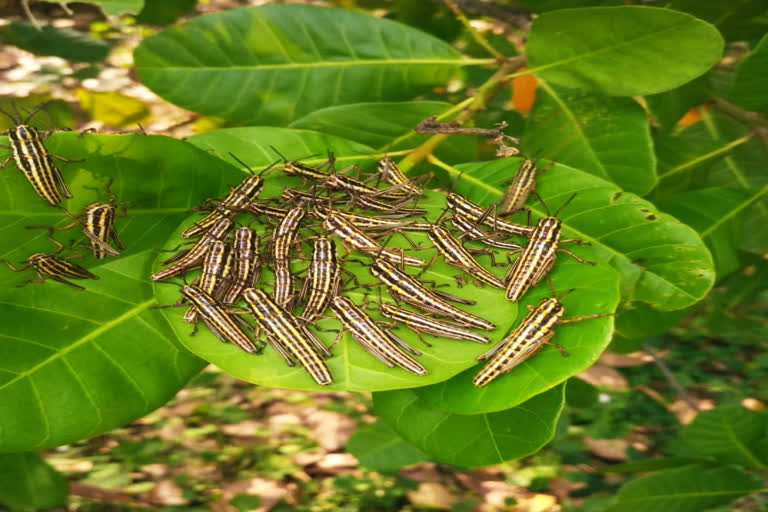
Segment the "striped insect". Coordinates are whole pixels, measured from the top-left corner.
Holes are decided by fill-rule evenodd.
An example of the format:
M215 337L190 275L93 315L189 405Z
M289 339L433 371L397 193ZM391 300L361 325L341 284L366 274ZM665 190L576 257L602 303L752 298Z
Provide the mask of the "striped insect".
M484 319L466 312L452 305L442 298L433 290L426 288L416 279L382 258L376 258L369 268L371 274L385 284L392 296L396 300L408 303L424 311L441 316L447 316L464 325L489 330L496 328L494 324Z
M339 340L345 329L349 330L353 337L363 348L390 368L396 365L416 375L427 375L427 370L422 365L406 353L406 351L418 356L422 353L411 347L398 337L382 327L349 299L342 296L335 296L331 303L331 308L342 323L343 328L339 335Z
M522 161L516 173L505 190L499 204L499 214L504 214L511 213L522 210L530 194L534 192L536 185L536 179L537 170L535 160L525 160Z
M14 266L9 260L0 260L0 262L5 263L9 268L15 272L21 272L31 268L35 270L37 278L23 282L18 286L24 286L30 283L41 283L48 279L56 281L81 291L86 288L68 281L70 279L78 280L91 279L99 279L99 276L97 276L78 264L72 262L65 258L58 255L65 247L51 236L52 230L49 230L48 239L57 246L57 250L52 253L35 253L29 256L26 263L19 267Z
M423 266L427 263L422 259L411 256L405 255L401 249L397 248L384 248L344 218L334 212L330 212L325 219L323 223L323 228L328 232L333 234L341 239L344 245L356 250L367 253L374 253L395 263L416 266Z
M289 212L287 209L273 206L253 201L247 207L247 211L253 215L258 216L262 215L271 218L283 219Z
M364 195L355 195L351 197L351 202L359 208L373 210L383 212L390 216L404 217L422 215L426 214L427 210L420 208L403 206L412 200L408 199L400 201L382 201L370 196Z
M73 197L64 180L60 171L53 161L54 157L66 162L72 162L64 157L51 154L44 145L45 136L32 126L27 124L33 116L43 108L45 104L42 104L32 111L24 121L16 111L16 117L0 109L0 112L9 117L16 126L0 134L9 136L11 154L0 163L0 168L5 167L12 157L17 167L25 176L37 194L52 205L56 205L62 201L62 196L68 198Z
M384 303L380 305L380 313L385 317L404 324L407 327L415 331L430 334L435 336L461 340L469 340L485 344L490 342L490 338L484 335L470 331L457 324L442 320L435 319L389 304Z
M320 237L313 241L312 259L309 265L307 275L300 294L301 298L307 297L306 304L300 318L307 323L314 321L322 315L339 289L341 281L341 266L337 258L335 243L330 238Z
M275 230L272 239L272 256L275 261L285 265L289 260L291 247L302 220L306 216L306 211L300 207L293 207L281 221Z
M219 203L215 206L212 212L202 219L198 221L184 231L181 236L185 238L196 236L207 231L219 221L226 218L228 219L240 212L247 210L263 187L263 180L261 176L273 166L269 166L263 170L257 175L252 175L245 178L240 184L235 187L231 187L230 193ZM246 164L230 153L232 157L251 171Z
M276 260L273 271L274 277L274 285L272 293L272 297L275 302L281 306L289 310L291 309L295 296L295 277L292 273L288 262L280 262Z
M151 275L150 278L155 281L163 280L182 274L190 269L195 268L201 264L205 255L214 241L223 240L232 227L232 220L225 218L220 220L195 243L191 248L180 253L162 262L163 265L172 263L172 265Z
M255 316L259 329L264 331L270 343L284 359L289 366L294 366L294 359L305 369L317 384L326 385L332 383L333 379L329 368L323 357L330 357L331 353L314 334L301 324L299 320L274 301L262 290L254 288L247 288L243 293L243 297Z
M462 233L460 237L467 237L473 240L479 241L489 246L501 249L507 249L516 250L520 248L519 244L498 239L494 234L486 232L479 228L476 222L460 215L453 215L448 221Z
M195 308L200 319L213 334L223 342L231 342L246 352L251 353L260 353L263 348L263 344L256 345L238 325L225 307L195 285L187 285L182 288L183 297Z
M192 283L200 290L214 299L221 295L227 286L225 275L225 270L231 263L231 256L226 243L219 240L215 240L211 244L203 259L201 275ZM197 322L198 314L195 307L190 307L185 314L184 320L189 323Z
M255 232L251 228L241 227L235 231L230 253L233 260L229 285L222 297L221 302L226 305L234 304L240 297L244 289L254 286L260 275L262 263L258 250L258 239Z
M511 222L501 219L496 215L489 215L490 211L465 198L459 194L451 192L446 196L446 205L456 216L463 216L471 220L491 227L496 230L523 236L530 237L534 229L533 227L521 224Z
M480 281L495 287L504 289L506 287L504 281L491 273L478 263L475 259L456 237L455 237L443 226L436 224L427 232L427 235L440 254L448 264L461 269L475 278Z
M79 224L84 235L89 239L91 251L97 259L102 259L108 256L119 256L120 253L109 245L110 240L114 241L119 249L125 248L115 228L115 218L118 216L116 212L118 205L128 203L116 203L116 196L111 191L111 178L105 188L110 197L107 202L98 202L87 205L79 215L72 215L66 208L60 207L70 218L76 219L74 223L61 227L54 228L58 230L67 230Z
M579 262L584 264L595 265L595 263L586 261L567 250L559 247L560 243L575 242L573 243L585 244L579 238L561 240L561 222L557 217L558 213L575 197L575 193L557 210L553 216L548 215L539 220L530 238L530 242L523 249L519 257L513 262L504 279L506 283L506 299L512 301L517 301L532 287L536 285L549 271L555 263L557 252L562 252L571 256Z
M386 157L377 163L377 169L379 174L383 180L391 185L397 185L401 186L403 191L410 195L421 196L424 191L413 183L414 180L409 179L395 163L391 158Z
M431 229L432 224L425 222L418 222L401 219L393 219L385 217L374 217L338 210L332 210L321 205L316 205L312 211L312 215L317 219L325 220L330 212L342 217L361 230L377 231L381 230L390 231L396 230L419 231L427 231Z
M558 297L544 298L536 307L528 305L530 312L514 330L494 347L477 358L478 361L489 361L473 378L473 385L480 387L485 386L500 375L508 372L529 358L545 344L549 344L555 333L553 329L555 325L576 322L589 319L613 315L613 313L601 313L564 319L565 308ZM556 345L563 351L563 347Z

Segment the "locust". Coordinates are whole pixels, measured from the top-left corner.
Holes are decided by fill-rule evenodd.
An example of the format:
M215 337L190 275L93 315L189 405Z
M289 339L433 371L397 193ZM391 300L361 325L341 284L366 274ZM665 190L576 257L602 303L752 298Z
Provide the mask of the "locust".
M393 262L408 265L419 266L423 266L427 263L422 259L411 256L405 255L401 249L387 248L383 247L369 237L342 216L334 212L330 212L325 219L323 223L323 228L328 232L333 234L341 239L344 245L365 253L375 253L382 257Z
M576 322L589 319L613 315L613 313L601 313L564 319L565 308L558 297L544 298L536 307L528 305L529 313L513 331L490 350L477 358L478 361L490 360L473 378L473 385L480 387L485 386L500 375L508 372L529 358L545 344L549 344L555 333L553 329L555 325Z
M234 304L240 297L244 288L253 287L260 275L262 263L258 250L258 240L254 231L247 227L242 227L235 230L231 251L233 261L229 287L225 291L220 302L226 305Z
M226 309L212 297L193 284L182 287L183 297L192 304L200 319L213 334L223 342L231 342L246 352L251 353L260 353L264 346L256 346L253 342L241 329L235 322Z
M452 212L458 216L463 216L469 219L491 227L496 230L527 237L531 237L534 228L530 226L514 223L501 219L496 215L489 215L487 210L473 202L456 193L449 193L446 198L446 205Z
M401 339L378 324L360 308L347 298L342 296L335 296L331 303L331 308L342 323L343 327L349 331L357 342L367 351L390 368L396 365L416 375L427 375L427 370L404 351L409 352L414 355L422 354L408 345ZM339 338L343 333L343 329L339 334Z
M380 313L385 317L402 323L407 327L417 332L421 332L440 337L462 340L469 340L486 344L491 341L487 336L467 330L460 325L442 320L435 319L389 304L384 303L380 305Z
M283 218L275 230L272 239L272 256L274 260L284 266L289 261L290 249L301 222L307 212L300 207L295 207L288 211L287 215Z
M547 274L554 264L557 252L562 252L568 254L579 262L584 264L595 265L595 263L586 261L567 250L559 247L560 243L574 242L584 244L579 238L561 240L561 221L556 217L559 213L576 195L572 195L557 211L554 216L547 216L540 219L531 235L529 244L522 251L519 257L513 262L504 279L506 283L506 298L510 301L517 301L525 294L527 290L534 286Z
M221 290L226 289L225 274L225 269L231 265L231 256L226 243L219 240L214 240L211 244L203 260L201 275L197 278L193 284L201 291L205 293L214 299L221 294ZM198 314L195 307L190 307L185 314L184 320L189 323L197 322Z
M424 190L413 184L413 180L409 179L395 163L391 158L386 157L379 161L377 165L378 172L382 179L391 185L396 185L401 186L403 191L410 195L421 196Z
M381 230L390 231L397 230L420 231L428 231L432 228L432 224L425 222L416 222L400 219L393 219L385 217L374 217L338 210L334 210L317 204L312 211L312 215L318 219L325 220L330 213L340 216L361 230L377 231Z
M11 154L0 163L0 168L5 167L12 157L18 169L22 172L38 195L52 205L58 205L62 200L62 196L68 198L73 197L66 184L60 171L53 161L54 157L66 162L72 162L64 157L52 154L45 148L44 141L45 137L35 128L27 124L36 113L43 108L44 104L31 112L27 118L22 121L17 110L16 117L0 109L0 112L9 117L16 126L0 134L9 136Z
M160 263L164 264L173 263L172 265L151 275L150 278L155 281L167 279L181 274L200 265L206 253L213 242L217 240L223 240L226 235L232 227L232 221L227 218L221 219L194 244L191 248L180 253Z
M330 357L331 353L299 320L274 301L262 290L254 288L247 288L243 293L243 297L255 316L260 329L264 331L270 343L284 359L289 366L294 366L294 358L306 370L317 384L326 385L332 383L333 379L329 368L323 357Z
M305 307L300 318L306 323L312 322L322 315L339 289L341 281L341 266L337 258L335 243L330 238L320 237L314 240L312 258L308 268L308 273L300 294L302 298L308 296Z
M448 219L452 225L462 232L461 237L466 236L471 239L479 241L489 246L501 249L509 249L516 250L521 248L520 244L505 241L497 239L493 234L485 232L478 227L476 222L472 221L465 217L460 215L454 215Z
M502 288L506 287L504 281L491 273L479 264L475 259L463 246L459 240L455 237L443 226L436 224L427 232L427 235L444 259L448 264L461 269L473 277L480 281L495 287Z
M272 297L275 302L289 310L293 301L295 290L295 279L287 262L283 263L276 261L273 271L275 282L272 293Z
M484 319L466 312L448 303L433 290L429 290L413 277L402 271L388 261L377 257L369 268L371 274L385 284L391 294L396 300L408 303L424 311L441 316L447 316L464 325L490 330L495 328L494 324Z
M181 236L184 238L189 238L205 232L222 219L229 219L238 213L247 210L263 187L263 180L261 176L271 168L273 164L263 170L257 175L251 175L246 177L240 184L235 187L230 187L230 192L221 202L216 205L211 213L185 230ZM229 153L234 159L249 169L249 172L253 172L247 165L237 158L234 154Z
M285 217L289 212L289 210L282 208L260 203L253 201L247 207L247 211L255 216L262 215L272 218L281 219Z
M503 195L499 203L499 214L505 214L512 213L523 209L524 205L531 193L535 190L536 184L535 177L536 179L537 170L535 160L522 160L517 172L505 190Z
M382 201L370 196L364 195L356 195L351 197L351 202L359 208L368 209L383 212L390 216L404 217L420 215L425 215L428 211L422 208L402 206L410 200L397 201L393 202Z
M15 272L21 272L30 268L34 268L37 278L22 283L18 286L23 286L30 283L42 283L47 278L66 285L81 291L86 288L70 282L69 279L81 280L88 279L99 279L99 276L92 273L83 267L64 258L57 255L64 249L64 246L53 238L51 234L53 230L49 230L48 239L58 247L54 253L35 253L29 256L26 263L19 267L14 266L9 260L0 260L0 262L5 263L9 268Z

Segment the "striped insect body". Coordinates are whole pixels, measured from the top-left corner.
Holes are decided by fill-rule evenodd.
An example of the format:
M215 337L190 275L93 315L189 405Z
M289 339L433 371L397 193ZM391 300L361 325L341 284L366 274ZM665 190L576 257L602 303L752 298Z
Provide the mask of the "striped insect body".
M463 216L470 220L479 222L500 231L506 232L512 234L530 237L534 228L521 224L511 222L501 219L496 215L490 215L484 208L456 193L449 193L446 198L446 205L456 216Z
M208 231L203 236L200 240L189 249L180 254L162 262L163 264L174 263L168 267L149 276L152 280L157 281L180 275L193 268L195 268L201 264L205 255L214 241L223 240L226 235L232 227L232 220L225 218L220 220Z
M195 284L200 290L215 299L222 295L222 291L226 289L227 285L224 274L225 270L230 263L228 247L226 243L219 240L214 240L211 244L203 260L201 275L196 279ZM184 320L189 323L195 322L198 316L196 308L190 307L184 316Z
M416 355L422 354L408 345L398 337L382 327L361 309L346 297L336 295L331 303L331 308L342 323L345 329L349 330L353 337L362 347L389 367L398 366L417 375L427 375L427 369L406 353L406 351Z
M233 188L230 192L219 204L215 206L213 211L205 217L188 228L182 234L182 238L188 238L199 235L206 232L223 219L229 219L236 214L248 209L248 208L263 187L263 179L259 176L247 176L239 186Z
M300 318L308 323L317 319L324 313L340 286L341 272L341 266L337 257L335 243L330 239L323 236L314 241L313 246L312 259L308 268L308 273L301 293L302 297L307 296L306 304Z
M241 296L244 289L254 286L260 275L262 263L258 250L258 240L254 231L247 227L241 227L235 231L233 243L229 253L232 257L232 271L229 277L230 283L223 295L221 300L223 304L234 304Z
M477 333L468 330L461 325L441 320L434 319L390 304L384 303L380 305L380 311L383 316L402 323L407 327L415 331L430 334L435 336L461 340L468 340L485 344L490 342L490 338L482 334Z
M292 366L294 359L305 369L317 384L326 385L332 383L333 379L329 368L323 357L330 357L330 351L295 317L274 301L262 290L254 288L247 288L243 293L243 297L256 318L259 327L266 335L271 345L281 354L288 364Z
M445 227L438 225L433 225L432 229L427 233L429 238L447 263L451 265L464 270L473 277L482 282L498 288L505 288L504 281L492 274L478 263L475 259L451 233Z
M409 195L421 196L424 190L413 184L391 158L387 157L378 162L377 169L383 180L392 185L399 185L404 192Z

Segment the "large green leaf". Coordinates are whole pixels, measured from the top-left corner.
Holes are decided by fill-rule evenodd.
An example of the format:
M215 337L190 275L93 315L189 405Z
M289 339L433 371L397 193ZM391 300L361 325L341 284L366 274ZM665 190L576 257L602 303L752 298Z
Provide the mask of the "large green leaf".
M594 363L610 342L613 332L613 318L607 317L555 327L556 334L552 342L562 344L569 354L565 358L556 347L544 347L535 355L507 374L503 375L484 387L478 388L472 384L472 378L483 365L478 364L453 378L435 385L418 388L414 391L425 403L440 409L460 414L473 414L503 410L517 405L557 385ZM610 266L603 264L594 267L582 265L562 255L552 274L554 288L559 292L575 289L563 301L567 317L614 311L619 299L617 274ZM526 294L521 304L536 305L541 299L551 295L547 286L541 286ZM528 312L527 308L519 307L515 326ZM493 342L499 342L502 336L497 336Z
M405 439L428 454L433 461L470 467L494 464L523 457L536 452L553 438L558 419L564 404L564 384L539 395L516 407L494 413L470 415L453 414L431 407L417 397L413 390L403 390L374 393L374 411Z
M622 280L621 290L623 302L645 302L660 310L674 310L686 307L703 298L711 287L714 279L713 263L708 250L694 230L668 215L660 212L650 203L632 194L624 192L611 183L576 169L555 163L549 170L539 176L537 191L552 211L572 195L577 195L559 217L563 220L564 238L577 237L591 243L597 258L610 264L620 272ZM482 163L460 164L452 173L460 176L455 189L482 204L490 204L498 201L504 188L503 182L514 174L520 163L518 157ZM546 214L538 204L532 207L535 214Z
M660 8L633 6L567 9L545 13L535 19L527 42L526 49L531 72L554 84L584 89L609 95L624 96L652 94L675 88L705 73L719 60L722 54L724 42L716 28L703 21L683 13Z
M672 195L665 196L656 203L660 208L675 216L695 229L707 244L713 256L719 279L741 267L738 250L742 235L744 219L742 213L754 200L745 191L713 187L711 188L694 190Z
M47 509L65 505L69 490L66 478L43 460L39 453L33 452L23 452L11 454L0 454L0 502L16 510L36 510Z
M606 511L611 512L698 512L726 504L740 497L759 490L762 486L759 480L734 467L720 467L712 468L700 466L688 466L683 468L661 471L652 475L631 480L620 489L612 504Z
M615 183L627 191L644 195L652 189L656 182L655 156L648 121L641 107L633 99L604 97L582 93L557 87L540 80L538 84L535 104L529 117L522 145L525 152L528 156L542 155L546 158L590 173Z
M733 463L752 468L764 468L767 461L759 459L760 455L754 451L756 443L765 438L768 427L768 418L764 413L752 411L737 405L721 407L699 413L691 424L684 429L681 437L682 443L680 450L682 454L717 458L720 463Z
M41 30L29 23L19 22L13 22L0 28L0 40L7 44L16 46L39 55L51 55L61 57L68 60L78 62L98 62L106 57L110 49L110 45L105 39L95 39L81 32L73 30L56 28L50 25L43 26Z
M33 276L31 270L19 275L0 267L0 418L0 451L18 451L54 446L98 434L126 423L167 402L204 364L180 345L159 310L151 309L155 302L148 276L157 250L187 215L188 207L205 199L211 191L223 187L219 170L233 167L189 144L166 137L135 135L106 135L58 133L49 138L48 147L53 152L71 158L85 158L84 162L60 165L75 198L64 204L75 213L85 204L107 198L103 188L108 178L115 179L112 188L120 201L133 201L126 219L117 219L117 228L126 247L121 257L96 261L92 256L78 261L101 279L81 282L88 289L83 293L51 281L16 289L15 285ZM65 225L71 221L34 194L24 176L11 165L0 174L0 216L3 220L1 257L19 263L33 252L54 250L41 230L28 231L25 226L38 224ZM57 235L60 241L83 237L75 230Z
M703 105L709 98L709 92L708 75L704 75L677 88L661 93L645 96L645 101L648 109L656 122L657 126L666 131L671 131L688 110L696 106Z
M162 97L191 110L232 120L265 124L285 124L323 107L366 101L393 101L410 99L436 85L446 83L463 64L472 63L442 41L401 24L349 10L305 5L271 5L262 7L236 9L195 18L181 27L171 28L144 40L134 54L139 79Z
M289 127L306 129L329 133L384 150L392 151L412 148L425 141L430 136L425 134L417 134L412 131L419 122L431 116L438 116L454 107L449 103L434 101L413 101L396 103L361 103L329 107L315 111L291 123ZM450 161L474 159L477 151L478 137L471 135L459 135L452 137L450 144L441 145L435 150L435 155Z
M742 62L737 71L731 91L732 98L742 106L749 110L754 110L764 113L768 113L768 99L765 92L768 87L768 78L765 71L768 66L768 35L765 35L754 49Z
M739 248L758 254L768 251L768 237L763 236L763 227L768 221L768 202L764 196L768 191L768 175L762 171L764 163L768 157L768 151L760 140L752 138L750 130L745 126L724 115L705 111L701 121L676 134L656 138L660 182L655 192L657 199L665 195L690 189L698 189L716 186L744 190L749 197L745 200L743 214L744 228L740 238ZM741 213L740 208L733 213Z
M377 420L375 423L363 426L354 433L346 445L346 450L357 458L361 465L369 469L380 471L397 471L407 465L428 460L428 456L419 449L406 441L396 433L383 421Z

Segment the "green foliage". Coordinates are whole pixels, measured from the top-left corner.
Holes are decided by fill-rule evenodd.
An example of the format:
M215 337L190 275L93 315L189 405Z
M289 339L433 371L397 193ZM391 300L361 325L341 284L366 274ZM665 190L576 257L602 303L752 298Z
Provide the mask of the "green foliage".
M100 7L103 12L108 16L117 16L128 13L131 14L135 14L140 12L144 6L146 0L77 0L80 2L92 4ZM66 5L73 2L70 0L35 0L37 1L41 1Z
M346 449L359 460L361 465L370 469L385 472L394 472L407 465L429 460L428 456L422 451L399 436L384 421L376 421L375 423L359 428L349 440Z
M463 63L463 58L448 45L437 39L405 26L349 10L302 5L273 5L260 8L237 9L193 19L182 27L170 29L144 40L134 54L140 79L158 94L188 109L250 124L285 124L322 107L366 101L392 101L408 99L450 79Z
M723 38L714 27L689 15L661 8L627 6L568 9L541 14L534 22L526 47L530 67L543 79L554 84L610 95L623 96L654 94L677 87L705 73L720 59L723 49Z
M523 457L536 452L553 438L556 425L564 404L564 384L536 396L518 406L496 412L480 414L454 414L428 405L412 390L402 390L374 393L374 410L385 422L407 441L428 454L433 461L469 467L494 464Z
M110 44L103 40L93 38L77 31L57 28L47 25L39 29L31 24L22 22L13 22L0 28L0 39L6 44L17 46L38 55L49 55L56 56L76 62L97 62L103 60L110 51Z
M742 62L738 69L732 86L731 95L734 100L746 109L768 113L768 100L765 96L765 91L768 86L768 80L765 74L765 70L768 65L768 35L765 35L754 49Z
M630 511L634 512L653 511L697 512L726 504L740 497L761 489L761 481L734 467L726 467L711 468L695 465L676 469L664 470L649 476L638 478L625 485L616 496L613 502L608 508L608 512Z
M0 502L10 507L14 510L36 510L52 508L65 504L69 490L67 481L63 475L47 464L39 454L34 452L0 454Z

